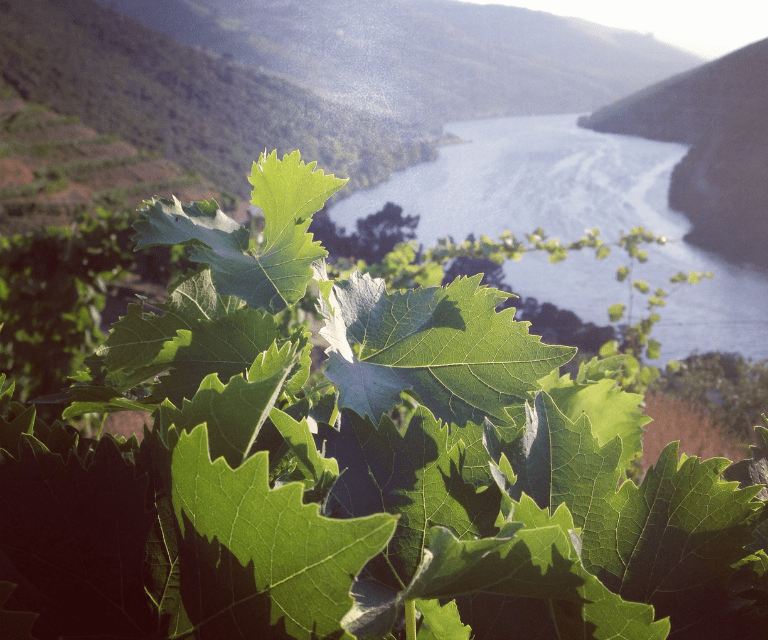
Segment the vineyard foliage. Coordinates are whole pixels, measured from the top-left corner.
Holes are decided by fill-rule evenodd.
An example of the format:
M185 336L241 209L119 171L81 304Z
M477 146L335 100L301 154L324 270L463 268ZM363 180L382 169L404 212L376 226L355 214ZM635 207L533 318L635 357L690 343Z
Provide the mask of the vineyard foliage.
M560 376L559 368L574 356L574 348L543 344L511 310L495 310L508 294L479 285L480 277L458 278L446 286L388 291L383 281L360 272L330 278L323 262L326 252L307 231L312 215L344 183L294 154L263 154L252 170L253 202L263 210L266 226L258 239L225 216L213 201L187 204L161 198L149 203L134 226L136 247L183 245L194 267L171 286L167 301L155 309L133 304L67 390L63 421L43 422L32 407L13 401L14 383L0 395L0 626L21 638L316 638L503 639L515 637L629 639L764 637L768 612L765 493L758 483L766 477L768 429L757 428L762 445L753 449L751 460L680 458L673 442L637 486L626 471L641 452L642 395L625 392L614 380L623 356L582 363L576 376ZM90 412L105 413L139 408L153 412L142 439L90 438L64 421ZM301 306L315 297L322 329L306 320ZM329 358L319 364L311 351L322 340Z

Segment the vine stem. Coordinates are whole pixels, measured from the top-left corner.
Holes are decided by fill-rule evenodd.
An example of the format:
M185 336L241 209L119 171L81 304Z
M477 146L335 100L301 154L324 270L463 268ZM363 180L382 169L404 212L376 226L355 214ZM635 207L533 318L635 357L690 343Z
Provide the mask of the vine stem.
M415 600L406 600L404 604L405 608L406 636L408 640L416 640L416 625L415 604Z

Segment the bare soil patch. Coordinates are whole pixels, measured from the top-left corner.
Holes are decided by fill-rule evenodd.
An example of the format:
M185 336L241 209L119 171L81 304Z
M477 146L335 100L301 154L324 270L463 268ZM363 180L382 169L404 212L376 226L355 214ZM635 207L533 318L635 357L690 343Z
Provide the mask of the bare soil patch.
M35 177L31 169L21 160L17 158L10 157L0 159L0 187L17 186L28 184L34 181Z

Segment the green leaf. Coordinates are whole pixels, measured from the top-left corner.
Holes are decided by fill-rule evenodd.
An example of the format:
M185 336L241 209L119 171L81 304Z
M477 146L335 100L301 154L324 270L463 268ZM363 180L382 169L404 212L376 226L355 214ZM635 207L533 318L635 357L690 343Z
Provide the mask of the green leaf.
M626 305L620 303L616 303L607 308L610 322L617 322L621 320L624 316L626 308Z
M589 417L593 434L602 446L617 436L621 437L622 454L618 464L622 470L629 468L631 461L642 454L642 443L643 427L652 420L643 414L639 406L643 401L643 395L625 392L610 378L588 380L580 375L575 382L567 374L554 381L551 376L544 388L557 406L571 421L575 421L584 413Z
M648 294L650 290L650 286L647 282L639 280L633 280L632 285L635 289L644 294Z
M578 637L576 629L594 628L598 638L664 638L669 628L667 621L653 623L653 609L647 605L626 602L608 590L582 566L575 543L580 542L571 516L564 504L551 515L549 508L541 509L524 493L496 537L460 539L446 527L433 526L424 534L429 543L411 582L403 589L384 588L380 574L369 564L364 577L355 585L356 605L345 620L345 628L358 636L387 634L394 621L396 612L401 603L413 599L448 599L469 595L472 605L462 613L462 620L470 623L475 634L489 621L474 619L472 611L503 604L493 618L510 620L509 633L485 637L514 637L526 629L538 629L542 637L555 637L555 629L570 629L563 637ZM407 500L400 509L406 518L410 506ZM426 494L431 483L424 482ZM350 491L354 481L350 480L347 486ZM365 436L376 433L370 428ZM412 508L423 507L423 501ZM469 602L465 597L459 603Z
M306 418L299 422L286 413L274 407L270 414L270 418L277 429L283 437L291 450L316 483L331 482L339 477L339 469L337 459L323 457L317 449Z
M330 343L327 375L340 389L340 406L348 407L362 416L371 416L374 422L398 403L401 390L412 389L439 419L461 425L473 422L480 424L487 414L502 424L512 422L505 408L523 402L529 392L539 388L538 380L573 357L573 348L544 345L537 336L529 336L527 323L515 322L513 308L495 313L496 305L508 295L479 285L480 276L458 279L445 288L425 288L399 293L387 294L383 281L354 272L348 280L337 283L334 287L330 305L320 301L326 323L321 333ZM359 353L353 353L352 344L359 345Z
M111 413L123 411L139 411L152 412L156 406L156 402L128 397L114 388L94 385L82 385L69 388L61 395L63 400L71 402L61 415L65 419L81 416L88 413Z
M253 203L262 208L265 218L264 240L257 250L249 249L249 231L221 212L214 201L188 204L157 198L142 212L146 219L135 224L137 249L155 245L189 245L189 260L210 265L216 287L222 294L238 296L255 309L262 308L274 313L294 304L305 294L307 284L312 277L311 263L326 256L327 252L307 232L312 215L344 182L315 169L315 162L308 165L300 161L300 155L297 151L278 161L276 151L266 157L264 153L253 167L250 179L254 186Z
M280 350L275 343L255 360L245 377L238 375L232 377L225 386L214 372L205 377L191 400L184 399L181 408L177 408L167 400L160 405L155 427L166 442L169 428L174 424L178 430L190 431L199 424L207 423L212 458L224 457L232 468L239 466L246 458L262 426L268 417L287 377L298 360L297 345L287 341Z
M542 392L536 395L533 409L526 405L526 431L511 462L517 479L509 495L519 501L523 492L532 497L541 508L549 508L552 512L564 502L572 514L577 526L581 527L596 500L604 500L613 491L619 480L618 463L622 452L621 441L617 436L601 447L593 434L589 419L583 414L574 423L560 411L548 394Z
M386 514L348 520L333 520L320 516L316 504L302 505L303 486L299 483L289 483L273 490L268 487L268 452L258 452L233 471L221 457L212 463L208 453L207 428L201 425L188 434L182 433L174 450L172 465L174 510L182 528L185 549L181 559L181 573L191 572L190 589L182 594L185 606L199 638L276 637L285 634L302 639L340 634L340 619L354 604L350 594L352 579L369 559L379 553L394 532L397 519Z
M646 356L650 359L657 359L660 357L661 343L653 339L648 339L648 343L646 349Z
M156 401L166 396L178 407L185 398L193 397L205 377L216 373L225 383L234 375L245 373L255 361L277 341L280 349L286 344L273 317L245 307L236 298L219 296L212 284L209 270L204 270L183 279L172 292L169 301L158 306L165 314L142 313L140 305L129 305L127 316L116 323L110 337L99 352L110 371L121 376L123 386L132 386L164 371L150 399ZM302 349L307 345L307 335L301 329L288 338ZM299 364L295 363L288 380L295 376L303 379Z
M110 372L122 371L128 374L137 374L140 382L163 370L165 363L156 361L166 342L175 339L179 330L192 330L201 322L209 323L224 317L243 307L242 301L230 296L221 296L213 286L210 269L201 269L182 278L171 288L167 302L157 305L162 314L143 312L143 306L139 304L128 305L127 315L115 323L106 343L99 348L98 354ZM270 345L276 335L269 340Z
M470 627L462 624L456 604L453 600L440 607L438 600L417 600L416 606L423 616L423 622L417 636L418 640L469 640L472 631Z
M22 434L32 434L35 422L36 410L33 404L18 415L9 422L0 415L0 450L4 450L14 456L18 456L19 445ZM12 395L13 389L13 384L6 392L8 399Z
M327 453L335 458L343 472L334 487L328 502L328 511L336 517L359 517L385 511L399 516L397 531L382 555L366 568L379 582L397 590L410 581L423 558L424 548L430 527L438 524L448 528L462 539L493 534L500 498L488 471L487 456L482 445L482 428L471 424L451 432L424 407L420 407L413 416L403 436L392 421L385 415L378 426L352 412L346 412L339 434L327 428L319 433L326 442ZM485 471L485 484L471 482L473 458L479 458L483 454L479 465Z
M703 461L693 456L678 464L676 443L671 443L662 452L657 463L651 467L639 487L630 482L624 482L618 491L597 491L583 526L583 555L585 566L597 575L606 586L624 598L652 604L660 616L670 615L673 629L698 637L721 637L738 628L739 619L733 617L744 603L743 599L730 593L727 583L736 570L734 565L750 554L744 547L752 542L756 519L763 509L762 503L753 499L761 488L755 487L737 490L734 483L722 481L719 476L730 461L720 458Z
M298 151L284 155L282 161L278 159L277 152L273 151L270 155L263 154L253 165L249 181L253 186L252 203L261 209L265 217L264 239L262 250L267 251L278 245L291 243L297 235L306 231L311 215L320 209L328 198L346 184L347 180L324 174L322 170L316 169L316 163L304 164Z
M449 598L464 594L472 594L472 607L482 609L481 602L498 602L499 596L511 600L512 606L502 606L495 617L509 619L513 633L497 637L517 637L522 630L538 628L542 637L645 638L661 640L667 636L669 621L653 622L653 609L646 605L624 601L604 587L597 578L584 569L572 543L573 524L566 508L562 507L551 515L547 509L541 511L526 495L515 509L515 521L509 523L497 538L459 541L443 528L431 529L429 550L420 571L401 597L406 598ZM491 621L478 619L461 605L469 601L462 598L459 609L463 620L469 623L477 637Z
M176 338L167 342L155 361L172 368L167 375L162 376L152 395L156 397L166 397L176 404L180 404L182 399L192 397L196 392L202 380L213 373L225 381L248 370L258 358L264 358L264 353L275 345L274 341L266 342L275 335L277 328L272 317L250 309L241 309L228 316L209 323L201 323L193 330L180 330ZM300 336L301 344L291 343L290 369L286 374L286 379L298 362L296 350L306 345L306 336ZM289 342L280 341L281 352ZM274 355L269 357L270 362L274 359Z

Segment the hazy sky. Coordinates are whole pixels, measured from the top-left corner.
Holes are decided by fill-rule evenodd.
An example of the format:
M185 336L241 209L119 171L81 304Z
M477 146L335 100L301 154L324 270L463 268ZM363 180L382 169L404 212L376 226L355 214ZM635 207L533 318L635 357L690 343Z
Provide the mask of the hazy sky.
M600 24L628 29L644 33L652 32L657 39L691 51L707 59L713 59L768 36L768 0L644 0L628 2L623 0L463 0L484 4L503 4L543 11L559 15L580 17Z

